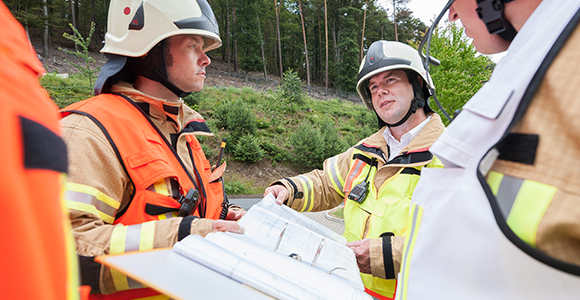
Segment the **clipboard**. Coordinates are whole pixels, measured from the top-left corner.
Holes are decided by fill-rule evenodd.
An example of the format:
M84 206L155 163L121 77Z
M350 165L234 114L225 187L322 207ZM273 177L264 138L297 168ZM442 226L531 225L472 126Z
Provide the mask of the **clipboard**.
M96 261L109 267L115 269L139 282L164 294L174 299L265 299L272 300L273 298L256 290L182 256L173 252L171 247L146 251L136 252L114 255L99 256L95 258ZM192 274L199 274L200 276L189 276Z

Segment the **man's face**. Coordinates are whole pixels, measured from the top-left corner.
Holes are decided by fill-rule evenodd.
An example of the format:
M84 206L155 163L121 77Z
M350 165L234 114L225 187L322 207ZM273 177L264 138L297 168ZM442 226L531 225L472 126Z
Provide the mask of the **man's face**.
M169 52L166 59L167 63L167 74L169 81L185 92L198 92L202 90L205 78L205 68L211 61L202 49L205 40L201 36L185 35L177 35L169 38Z
M390 70L378 74L374 76L369 80L368 87L371 94L371 98L375 111L382 120L389 124L393 124L401 120L406 114L410 108L410 104L414 96L412 85L409 82L406 73L401 70Z
M498 35L489 33L485 24L479 17L476 11L477 7L476 0L456 0L449 9L449 20L453 22L454 21L460 20L465 29L465 34L469 37L473 39L473 44L478 52L485 54L493 54L505 51L509 46L509 42L503 39Z

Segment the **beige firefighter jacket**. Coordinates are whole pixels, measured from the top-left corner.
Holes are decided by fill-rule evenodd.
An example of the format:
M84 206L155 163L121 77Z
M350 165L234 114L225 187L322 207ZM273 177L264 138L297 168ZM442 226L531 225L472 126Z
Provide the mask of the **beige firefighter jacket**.
M344 197L335 190L328 172L330 165L331 159L327 159L323 164L323 170L314 170L308 173L293 177L282 179L272 183L271 185L280 184L284 185L289 191L289 197L284 204L296 210L302 211L305 199L299 197L304 194L300 185L294 184L302 176L306 177L313 182L312 190L313 198L311 211L320 211L334 208L345 201ZM401 152L416 150L430 147L444 130L444 126L439 115L431 113L431 119L420 132ZM382 250L382 239L372 239L370 247L371 255L371 272L374 277L386 278ZM373 183L377 190L390 178L398 173L399 167L393 167L385 166L388 157L378 157L378 170ZM350 170L354 147L350 147L346 152L337 155L334 165L342 178L346 178ZM360 142L356 145L363 143L378 147L382 150L384 154L388 155L388 146L383 136L386 126ZM399 271L404 241L404 236L395 236L391 241L395 275Z
M112 147L99 127L87 117L79 114L71 114L61 120L63 131L63 138L67 145L69 157L69 172L68 183L77 184L94 188L109 197L121 202L119 211L128 205L133 187L117 158ZM120 83L112 87L112 92L127 96L137 103L147 103L149 107L149 116L157 128L164 134L166 139L171 141L171 135L179 132L191 119L204 119L197 112L182 103L172 103L146 95L135 89L129 83ZM114 225L105 222L95 214L84 211L69 208L74 237L76 242L77 253L81 258L81 269L86 262L92 263L92 257L108 254L112 233L115 227L123 225ZM153 248L171 247L178 239L178 232L183 217L174 217L163 220L156 221L153 242ZM98 285L101 293L105 294L115 292L110 270L103 266L98 266L100 272ZM191 225L190 232L204 236L212 230L212 219L193 219ZM185 136L181 135L177 143L177 151L179 156L183 158L189 158ZM191 159L181 159L188 170L193 173ZM204 135L213 136L210 132Z

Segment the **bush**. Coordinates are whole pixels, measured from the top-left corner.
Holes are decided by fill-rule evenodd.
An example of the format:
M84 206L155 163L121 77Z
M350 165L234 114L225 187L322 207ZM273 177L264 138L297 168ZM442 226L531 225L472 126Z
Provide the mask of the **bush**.
M239 181L235 180L231 180L233 181L224 182L225 190L226 194L232 195L249 194L251 193L248 190L244 185L244 184Z
M237 143L234 147L233 155L235 159L244 162L249 162L253 163L261 160L264 156L264 151L260 147L257 139L252 135L244 135L239 138Z
M298 76L296 72L290 69L283 73L281 81L281 87L278 91L280 98L284 101L291 104L291 105L295 104L299 106L304 104L306 99L306 94L303 89L301 80Z
M339 135L337 128L332 120L327 116L322 122L320 129L320 134L323 140L323 148L324 146L323 157L324 159L328 158L340 153L344 152L349 146Z
M227 114L227 126L230 136L228 140L233 146L237 144L239 138L245 135L250 135L254 136L257 132L257 127L255 114L245 103L237 101L235 105L230 105L229 110Z
M320 168L324 159L324 140L318 129L316 129L310 121L304 120L298 128L295 133L292 134L290 138L290 142L294 149L295 156L294 160L301 165L310 168Z
M195 110L199 111L200 104L206 97L207 99L207 94L203 91L199 91L201 92L194 92L187 96L188 97L183 98L184 103L193 108L196 107L197 109Z

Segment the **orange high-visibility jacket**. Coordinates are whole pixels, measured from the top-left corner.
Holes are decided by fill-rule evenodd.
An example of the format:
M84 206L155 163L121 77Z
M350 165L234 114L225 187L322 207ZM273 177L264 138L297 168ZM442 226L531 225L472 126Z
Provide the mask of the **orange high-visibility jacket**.
M129 99L119 95L105 94L101 95L73 104L65 108L61 113L63 117L74 112L87 116L100 127L112 146L119 160L135 187L135 192L131 202L125 210L118 213L113 224L132 225L155 220L159 220L159 216L170 211L178 211L181 205L176 199L147 190L149 186L164 178L175 178L179 184L181 194L185 195L190 189L194 188L198 190L200 204L194 214L203 218L218 219L222 210L224 196L221 182L212 179L210 183L211 171L209 163L205 156L197 139L194 135L186 135L194 167L194 175L188 172L174 149L145 114ZM133 129L127 129L126 124L132 124L131 128L139 129L139 134Z
M3 106L0 110L0 199L0 209L3 213L0 223L0 240L3 246L0 258L0 299L44 299L48 300L79 299L78 264L68 218L62 198L63 184L67 170L67 157L66 146L60 137L57 108L39 82L39 74L46 72L28 41L23 28L0 0L0 102Z
M218 181L223 171L223 167L212 174L209 162L206 158L197 139L194 135L186 135L191 158L193 162L194 174L189 173L175 150L144 112L130 99L120 95L108 94L102 94L95 97L70 105L61 111L61 118L71 114L80 114L89 118L100 128L109 141L121 164L129 177L135 188L134 194L129 205L123 210L118 212L113 224L133 225L168 217L166 213L178 211L181 205L177 200L171 197L154 192L147 188L162 179L173 178L178 182L180 194L185 195L191 189L198 189L200 204L192 214L199 217L214 219L218 219L222 210L224 195L221 181ZM136 288L120 291L110 294L91 294L91 299L133 299L158 295L159 293L148 288ZM127 128L126 124L131 124L131 129Z

